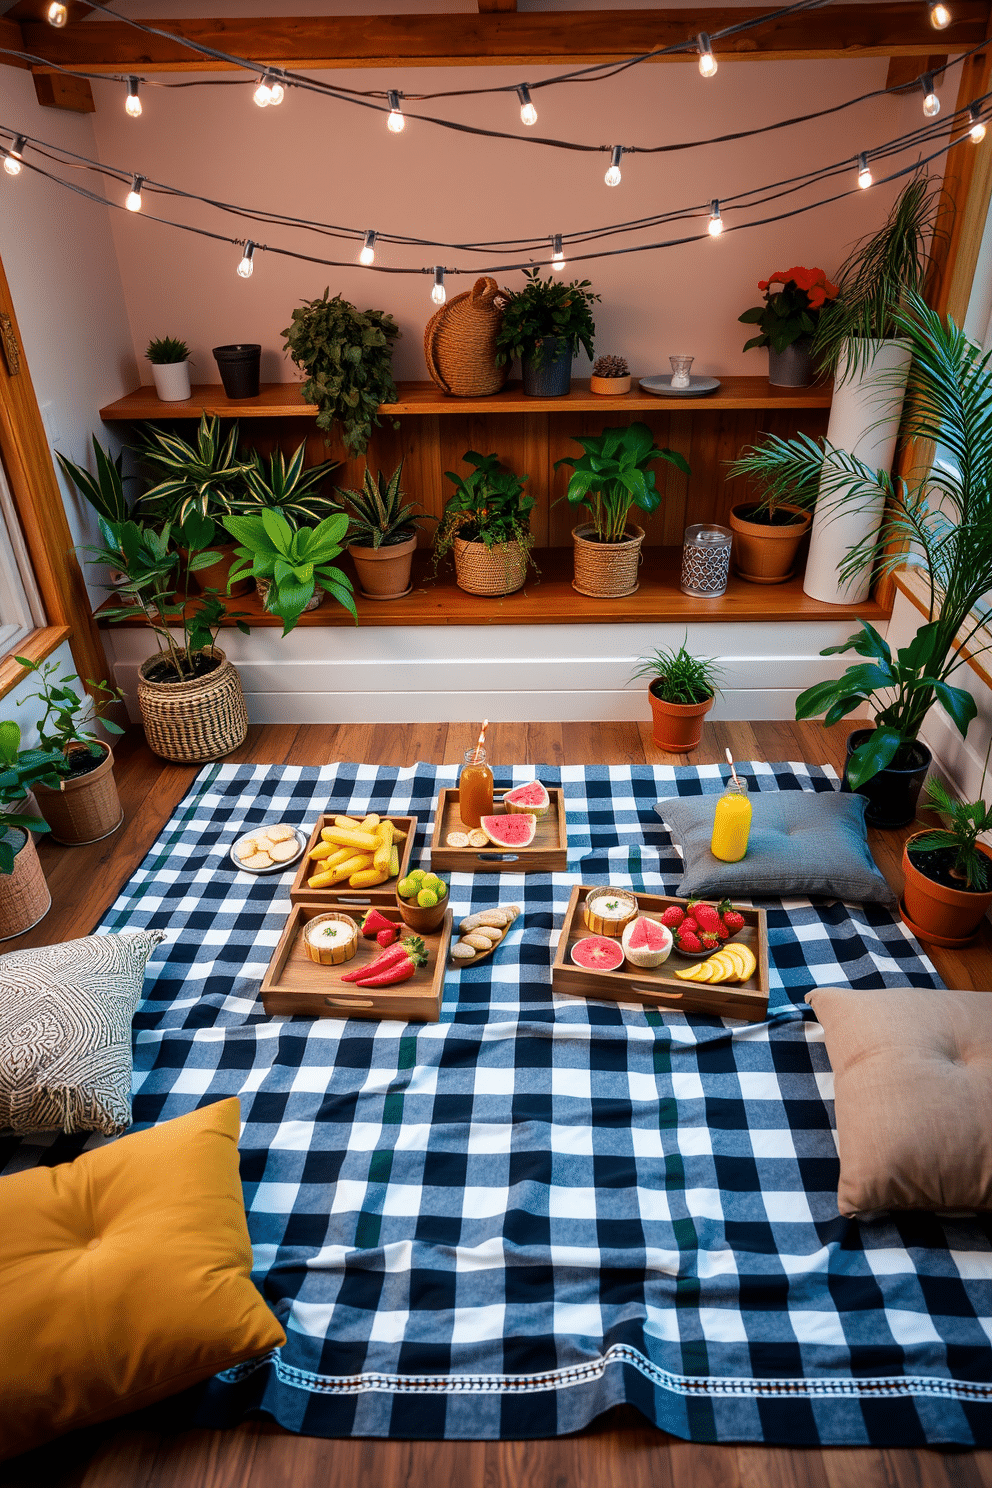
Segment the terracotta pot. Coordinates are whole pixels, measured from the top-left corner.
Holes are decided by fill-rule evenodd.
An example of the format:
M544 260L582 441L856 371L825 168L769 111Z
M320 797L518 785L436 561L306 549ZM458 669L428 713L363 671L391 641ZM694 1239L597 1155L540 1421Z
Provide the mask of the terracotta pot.
M217 544L210 550L222 553L222 558L216 563L195 571L190 574L193 585L201 591L211 588L217 589L223 596L227 591L229 572L235 558L237 544ZM251 591L254 581L248 577L235 582L230 592L233 597L243 596ZM188 556L184 550L182 557Z
M430 933L436 930L442 922L448 906L448 894L434 907L422 907L413 902L403 899L397 892L396 902L406 926L416 934Z
M926 746L916 739L914 746L917 757L913 765L903 768L887 766L854 792L866 796L868 800L865 816L866 825L879 828L896 828L905 826L914 820L921 788L932 763L932 754ZM846 741L846 760L849 760L853 751L868 739L873 729L864 728L851 732ZM844 793L852 793L846 763L841 788Z
M516 540L488 547L484 542L470 541L455 537L453 551L457 585L468 593L494 597L513 593L522 588L526 580L527 552Z
M799 546L811 524L813 515L792 504L780 504L778 510L795 514L797 521L779 525L748 519L758 503L741 503L730 510L729 525L734 534L732 557L735 572L748 582L760 584L779 584L791 579Z
M9 875L0 874L0 941L12 939L26 932L44 918L51 906L51 896L31 834L22 828L7 828L12 839L23 839L19 848L16 841L12 842L15 852L13 872ZM0 832L3 827L0 817Z
M101 840L116 831L125 819L113 774L114 758L109 745L100 744L105 757L95 769L79 776L62 779L60 789L53 789L40 783L34 787L41 815L49 825L52 840L65 845L80 845Z
M415 533L404 542L377 547L349 544L348 551L354 563L361 593L367 598L381 601L401 598L412 589L411 574L413 556L417 546L417 535Z
M617 396L626 394L631 390L632 376L628 374L621 377L602 377L591 374L590 381L590 393L607 396Z
M592 597L617 598L633 594L638 588L637 575L642 556L641 548L645 535L644 529L634 524L627 525L624 539L616 543L603 543L594 540L595 528L593 524L584 524L572 530L574 546L574 575L572 587L581 593Z
M713 706L715 700L712 696L704 702L696 704L676 704L663 701L654 694L653 685L648 688L648 697L653 716L653 741L660 748L669 753L689 753L698 747L701 739L704 718Z
M910 837L904 846L902 866L905 880L900 912L903 919L919 938L946 947L963 946L973 939L992 903L992 891L978 892L950 888L929 878L914 865L909 852L911 844L926 833L917 833ZM978 849L992 865L992 851L978 843Z

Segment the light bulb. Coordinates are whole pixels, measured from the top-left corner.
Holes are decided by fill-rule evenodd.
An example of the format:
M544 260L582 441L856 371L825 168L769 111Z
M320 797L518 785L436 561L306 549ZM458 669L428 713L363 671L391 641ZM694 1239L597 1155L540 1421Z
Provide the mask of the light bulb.
M256 88L253 94L253 100L256 105L261 108L267 107L272 101L272 91L265 76L260 77Z
M612 150L611 163L605 174L605 184L610 187L614 187L620 184L622 178L620 166L623 150L621 146L614 146Z
M443 267L438 266L434 268L434 283L431 293L432 302L440 306L446 302L446 291L444 283L444 279L445 271Z
M359 255L359 262L365 266L369 266L373 264L375 259L375 250L374 246L376 238L376 233L370 230L365 233L364 244Z
M143 184L144 178L139 175L134 175L132 182L132 186L125 200L126 209L132 212L140 212L142 207L142 200L141 189Z
M719 200L714 199L711 204L711 214L708 226L708 231L711 236L716 237L720 235L723 231L724 226L720 210Z
M986 133L986 125L981 119L980 112L977 105L971 105L969 111L969 116L971 124L970 131L970 137L974 144L980 144L985 137Z
M705 79L714 76L717 71L718 63L713 53L709 34L700 32L697 36L697 50L699 54L699 72Z
M921 84L924 93L923 112L926 117L933 118L940 113L940 102L934 90L933 74L928 73L923 75L921 79Z
M562 234L554 234L552 241L552 270L559 271L565 270L566 262L563 251L562 240Z
M873 183L873 178L870 170L866 153L862 152L858 157L858 163L859 169L857 179L858 186L862 189L868 189Z
M57 28L63 28L68 22L68 7L59 0L53 0L46 11L46 17L50 25Z
M253 256L255 248L255 243L248 239L245 244L244 254L237 267L237 274L244 279L250 278L253 272Z
M400 96L397 90L390 90L387 95L390 111L387 121L387 126L390 131L397 134L403 131L405 124L405 119L400 106Z
M125 110L128 116L135 118L140 117L142 113L142 106L139 94L139 79L135 77L128 77L127 96L125 102Z
M930 24L936 29L941 30L945 29L950 25L952 18L949 8L939 0L928 5Z
M278 106L283 102L285 95L285 90L282 84L273 79L269 84L270 92L270 102L271 106Z
M5 153L4 164L4 170L10 176L14 177L21 173L22 167L21 160L26 142L26 136L18 135Z
M537 123L537 111L532 102L528 85L519 85L516 90L520 103L520 117L523 124L530 127Z

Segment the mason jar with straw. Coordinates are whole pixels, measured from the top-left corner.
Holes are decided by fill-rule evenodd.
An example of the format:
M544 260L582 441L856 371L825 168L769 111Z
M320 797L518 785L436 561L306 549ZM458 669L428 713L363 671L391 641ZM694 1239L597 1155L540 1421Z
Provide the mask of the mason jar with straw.
M480 828L482 815L491 815L493 811L493 774L486 760L484 743L489 721L483 723L477 744L474 748L465 751L464 762L459 777L459 815L465 826L472 828Z

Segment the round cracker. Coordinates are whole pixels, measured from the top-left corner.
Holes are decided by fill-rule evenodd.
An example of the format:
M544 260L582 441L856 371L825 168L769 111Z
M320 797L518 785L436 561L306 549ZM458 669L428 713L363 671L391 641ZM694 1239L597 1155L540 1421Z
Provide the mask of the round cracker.
M278 824L268 828L267 827L266 832L270 842L275 843L282 843L296 837L293 828L285 824Z
M468 835L468 844L473 847L480 848L487 846L491 840L486 832L481 828L475 828L470 831Z
M460 831L452 831L447 834L446 841L447 846L453 848L465 848L469 846L469 837L468 833Z
M273 859L267 851L262 851L255 854L248 859L243 861L242 865L246 868L255 870L273 866Z
M300 848L296 838L292 835L291 840L281 840L273 842L269 850L269 854L274 861L280 863L286 862L295 857Z
M258 849L254 838L249 838L239 844L236 849L236 854L240 861L244 861L257 853Z

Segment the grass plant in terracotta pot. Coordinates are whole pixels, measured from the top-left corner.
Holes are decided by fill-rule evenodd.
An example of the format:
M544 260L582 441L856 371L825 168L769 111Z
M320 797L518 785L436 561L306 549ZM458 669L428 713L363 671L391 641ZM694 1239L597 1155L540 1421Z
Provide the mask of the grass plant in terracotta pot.
M992 851L977 839L992 829L992 809L980 799L967 804L954 799L939 780L931 776L926 785L928 799L924 808L944 818L942 826L910 836L904 847L903 862L905 881L900 911L902 918L919 938L947 948L961 947L973 939L992 904Z
M797 504L769 499L741 502L731 508L727 521L733 533L732 561L735 572L746 581L757 584L772 585L786 582L793 574L800 545L811 525L813 515Z
M417 546L417 520L437 520L415 512L415 504L407 502L400 485L403 465L402 460L388 481L381 469L374 478L370 469L366 468L362 491L336 489L351 518L347 536L347 549L354 563L362 594L367 598L378 600L398 599L410 592L413 556Z
M653 741L661 749L669 753L686 754L697 748L701 739L704 719L714 703L721 670L715 659L694 658L686 648L687 635L678 649L661 648L641 660L631 677L649 676L648 697L653 717Z
M31 833L48 831L48 824L36 816L5 809L26 802L30 791L42 782L58 783L54 772L61 760L60 751L37 748L20 750L21 730L15 720L0 721L0 887L0 941L12 939L26 932L41 920L51 906L51 897Z
M457 585L471 594L498 596L513 593L524 585L534 539L529 526L529 514L535 503L533 497L524 494L524 484L529 478L501 468L498 455L468 451L462 460L474 469L467 478L448 471L445 475L457 488L447 503L434 538L434 570L448 551L453 553Z

